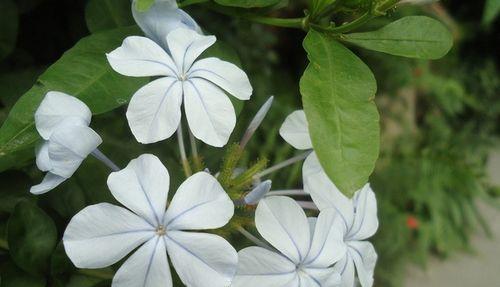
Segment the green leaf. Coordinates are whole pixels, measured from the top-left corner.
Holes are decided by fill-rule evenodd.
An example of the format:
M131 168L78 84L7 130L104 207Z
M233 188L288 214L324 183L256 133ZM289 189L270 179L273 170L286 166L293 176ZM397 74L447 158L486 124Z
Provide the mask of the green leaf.
M11 108L19 98L19 97L31 88L35 84L36 80L43 70L39 68L26 68L28 69L10 71L1 75L0 78L0 102L8 108Z
M310 7L311 13L312 15L316 15L319 13L320 13L326 8L334 3L338 1L339 0L310 0Z
M422 59L437 59L446 55L453 45L453 39L449 30L440 22L434 19L423 16L408 16L391 23L376 31L357 33L342 35L341 40L355 44L364 48L394 55Z
M282 0L215 0L216 3L220 5L233 7L246 8L259 8L271 6L279 3Z
M376 81L370 69L353 53L333 38L312 30L307 35L304 41L304 47L308 54L309 64L300 81L300 88L304 109L308 120L313 146L321 164L328 175L340 190L347 196L351 196L366 183L373 170L379 151L380 132L378 111L374 103L374 98L376 91Z
M51 255L55 248L57 243L57 232L55 224L49 216L32 202L26 201L21 201L15 208L8 222L8 240L9 250L11 257L18 266L31 274L35 275L44 274L49 269Z
M1 280L1 287L45 287L46 285L45 279L43 277L33 276L24 272L18 268L15 264L9 261L4 264L0 267L0 273L2 277Z
M7 171L0 174L0 181L2 184L0 187L0 212L4 212L11 213L16 205L21 201L30 198L34 197L28 192L31 186L31 181L28 175L20 171Z
M126 36L137 34L140 32L136 26L121 28L91 35L81 40L40 76L36 85L21 97L11 110L7 119L0 129L0 171L23 164L28 160L34 157L34 147L39 138L35 128L34 114L45 94L51 90L64 92L77 97L87 104L94 114L100 114L111 110L127 103L135 91L145 84L148 79L142 78L134 78L122 76L112 70L106 59L105 54L118 47Z
M134 22L131 11L131 5L129 0L90 0L87 5L85 11L85 17L88 29L92 33L122 27L130 26L134 24Z
M488 25L492 23L498 16L500 13L500 0L487 0L484 7L483 18L482 20L483 24Z
M156 0L133 0L135 1L136 9L139 11L143 12L149 10Z
M10 0L0 0L0 61L10 54L15 47L17 39L17 34L19 21L18 10L16 4Z

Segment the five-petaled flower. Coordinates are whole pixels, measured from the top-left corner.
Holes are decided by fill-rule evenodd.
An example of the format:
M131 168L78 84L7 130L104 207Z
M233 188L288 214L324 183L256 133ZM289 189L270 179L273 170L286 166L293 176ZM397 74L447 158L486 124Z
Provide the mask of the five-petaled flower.
M341 287L351 287L355 286L355 268L362 287L368 287L373 285L373 279L374 271L377 259L377 254L372 244L365 240L374 235L378 228L377 205L375 195L368 183L361 190L357 191L352 199L350 199L343 195L325 173L316 173L304 178L304 190L310 194L314 202L321 211L335 209L338 217L341 218L343 228L339 231L344 240L344 256L335 266L335 270L341 273L342 279Z
M343 242L342 237L343 222L337 217L334 209L326 209L319 214L318 218L308 218L299 205L292 198L277 196L272 196L261 200L256 210L255 221L257 229L262 236L280 252L276 252L260 247L248 247L239 252L238 270L232 286L237 287L251 287L255 286L264 287L284 286L289 287L327 287L336 286L340 281L339 273L331 266L344 255L342 251Z
M235 126L236 118L234 107L224 91L241 100L248 100L252 93L252 87L246 74L234 64L213 57L197 60L200 55L217 41L214 36L203 36L190 29L182 28L177 28L166 36L169 53L155 42L145 37L133 36L126 38L121 46L107 55L108 60L113 69L122 75L139 77L148 76L161 76L155 80L138 90L131 99L126 115L132 132L138 141L142 143L153 143L168 138L177 130L181 120L181 106L183 102L189 128L195 137L212 146L220 147L226 144Z
M237 254L233 247L224 239L216 235L192 231L218 228L225 225L235 212L233 203L214 177L204 172L197 173L187 179L179 188L173 197L166 211L169 182L169 175L167 170L156 156L146 154L132 161L125 169L111 174L108 179L108 185L114 197L128 209L106 203L89 206L73 217L64 234L63 241L68 256L78 268L101 268L114 264L138 247L137 251L127 259L114 276L112 286L143 287L173 286L167 257L167 253L179 277L185 285L195 287L218 287L229 286L237 268Z
M34 194L40 194L45 193L56 187L74 174L85 158L99 146L102 142L100 136L94 131L89 126L91 119L91 111L83 102L72 96L59 92L52 91L47 93L40 105L35 114L35 120L36 128L43 140L36 150L36 164L39 169L47 173L41 183L32 187L30 192Z

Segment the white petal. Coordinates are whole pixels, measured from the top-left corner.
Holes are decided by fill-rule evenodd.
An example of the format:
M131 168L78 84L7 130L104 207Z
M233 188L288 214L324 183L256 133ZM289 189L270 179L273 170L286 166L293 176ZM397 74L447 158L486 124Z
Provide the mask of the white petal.
M238 252L238 257L239 257L237 274L231 286L236 287L253 287L257 286L262 287L268 287L285 286L297 277L296 265L287 258L279 254L260 247L248 247Z
M131 251L155 235L155 229L140 217L123 208L106 203L102 203L96 205L88 206L73 217L67 227L63 237L63 241L67 255L76 267L81 268L102 268L116 263Z
M349 252L351 255L355 264L358 277L362 287L371 287L374 281L373 277L377 259L377 254L373 246L370 242L360 241L353 241L348 243L349 245Z
M255 219L257 229L264 238L276 248L296 264L301 263L309 251L310 241L310 227L306 216L304 212L294 200L288 197L276 196L272 196L261 200L256 210Z
M165 215L164 224L169 230L185 230L208 229L214 229L224 226L230 220L234 213L234 204L216 179L211 175L205 172L198 172L183 182L173 197L171 202Z
M171 53L172 57L178 68L185 75L195 60L207 49L214 44L216 40L215 36L204 36L190 29L182 28L177 28L168 34L167 39L169 49Z
M165 211L168 194L170 180L168 171L156 156L149 154L144 154L139 157L131 161L125 168L120 171L111 173L107 181L108 186L114 196L118 201L131 210L142 217L155 227L161 225Z
M236 251L226 240L219 236L211 234L184 232L178 231L167 231L167 239L166 239L168 254L177 273L184 284L191 287L212 287L229 286L236 272L238 259Z
M302 169L303 178L305 179L309 177L314 175L319 177L320 176L324 179L329 179L325 172L324 171L319 161L315 152L312 152L312 153L308 155L304 162Z
M321 287L321 285L313 278L306 273L304 272L300 272L299 275L300 287Z
M335 185L324 172L312 174L303 178L305 192L310 194L314 202L320 210L331 208L335 208L344 221L346 226L346 229L349 230L353 223L354 217L354 208L351 200L341 193ZM314 153L308 157L317 157Z
M170 137L178 128L181 117L182 91L182 84L176 78L166 77L154 81L139 89L134 95L131 100L126 113L129 125L136 139L140 142L146 144L160 141Z
M311 149L313 148L309 132L307 119L305 114L303 110L297 110L290 114L285 120L280 129L280 135L290 144L297 149L303 150L306 149Z
M333 269L340 274L341 278L340 287L355 287L355 270L354 263L351 256L350 257L349 251L344 258L340 261L334 265Z
M354 217L354 222L352 227L347 236L348 239L353 240L363 240L368 238L375 234L378 228L379 224L377 214L377 204L374 192L372 190L369 184L366 184L361 190L356 193L353 199L354 206L356 210Z
M166 51L153 41L145 37L135 36L130 36L125 39L120 47L107 54L108 61L113 69L117 72L123 75L136 77L157 76L178 76L178 71L174 63Z
M47 192L53 189L62 183L67 179L65 178L48 172L45 176L42 182L39 184L31 187L30 192L33 194L39 195Z
M329 267L331 268L305 268L304 270L306 274L310 277L314 279L314 281L320 283L320 287L331 287L339 285L341 281L341 278L339 273L335 271L333 267Z
M48 140L57 125L68 119L81 124L88 126L91 120L91 111L84 103L75 97L68 95L64 93L51 91L46 94L35 114L35 122L37 130L43 139Z
M49 143L48 141L44 141L44 142L37 146L36 149L36 164L39 170L44 171L44 172L48 171L52 169L52 165L50 161L49 154Z
M166 50L168 50L168 46L166 42L166 38L169 33L174 30L181 27L197 31L201 34L201 30L196 22L186 13L182 9L177 9L177 5L175 1L171 0L169 1L158 1L149 9L147 11L141 12L136 9L134 4L132 10L135 21L140 27L148 38L152 39Z
M206 80L198 79L194 79L184 82L184 105L189 126L195 137L210 145L217 147L222 147L227 143L236 123L236 116L234 108L230 100L223 91Z
M330 266L345 256L346 251L346 245L343 240L345 232L346 232L344 224L342 220L334 209L325 209L320 213L316 222L313 239L310 250L305 261L306 265L309 267L316 267L325 268Z
M241 100L246 100L250 99L253 90L248 77L245 72L235 65L217 58L212 57L196 61L190 69L188 74L188 78L203 78L215 84L225 90L230 94Z
M113 279L112 286L115 287L156 287L161 286L168 287L172 287L172 279L167 258L166 248L163 237L155 236L142 246L131 256L130 256L117 272Z
M101 137L92 129L86 126L77 126L67 125L59 128L53 132L49 140L49 156L52 167L51 172L66 178L71 177L81 164L86 157L102 143Z
M266 196L266 195L270 190L272 185L272 181L271 180L267 180L259 184L251 191L244 197L244 202L248 205L256 205L260 200Z

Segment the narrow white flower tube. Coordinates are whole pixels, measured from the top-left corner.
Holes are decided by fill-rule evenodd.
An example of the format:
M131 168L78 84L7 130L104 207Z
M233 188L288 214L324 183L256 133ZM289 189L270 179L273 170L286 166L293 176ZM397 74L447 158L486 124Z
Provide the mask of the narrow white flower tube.
M166 205L170 180L168 171L156 156L145 154L131 161L125 169L111 174L108 179L108 185L114 197L128 209L105 203L87 207L73 217L64 233L63 241L67 255L78 268L100 268L113 265L133 250L137 249L118 270L112 281L112 287L140 287L173 286L167 254L179 277L186 286L201 287L224 287L230 285L235 274L237 266L237 253L226 240L219 236L197 231L222 227L230 220L234 212L234 205L217 180L208 173L200 172L188 178L178 189L166 211Z
M239 253L238 271L232 286L237 287L247 287L260 286L264 287L285 286L305 287L314 286L325 287L336 286L340 280L339 274L331 266L345 255L346 250L343 246L342 236L344 232L342 223L333 209L328 209L320 213L318 219L308 219L302 209L292 198L275 196L262 199L257 207L255 220L257 229L262 236L280 252L273 252L261 247L251 247L243 249Z
M214 36L204 36L192 30L181 27L171 31L165 39L168 49L164 48L148 38L135 36L126 38L121 46L107 55L108 60L113 69L119 73L124 75L137 77L142 76L159 76L162 77L148 84L135 93L130 102L127 112L127 119L132 132L138 141L145 144L157 142L170 137L178 128L181 118L181 105L183 101L189 127L194 136L207 144L218 147L225 146L236 124L236 115L233 105L227 96L226 92L241 100L248 100L252 93L252 87L246 74L234 64L215 58L197 59L205 50L214 44L216 40Z
M35 114L35 124L38 131L44 141L36 148L36 164L41 171L48 172L41 183L32 187L29 191L34 194L40 194L45 193L56 187L74 174L85 158L97 148L102 142L100 136L88 126L91 120L91 113L88 107L82 102L76 98L66 94L52 91L45 96Z

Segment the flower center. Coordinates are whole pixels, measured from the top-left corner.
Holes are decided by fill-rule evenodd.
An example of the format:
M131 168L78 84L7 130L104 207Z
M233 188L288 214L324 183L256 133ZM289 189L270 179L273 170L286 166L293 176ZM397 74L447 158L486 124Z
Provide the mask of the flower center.
M162 236L166 235L167 232L166 231L165 227L161 225L157 227L155 231L158 236Z
M187 75L184 73L182 73L182 74L178 76L178 79L181 81L186 81L187 79Z

